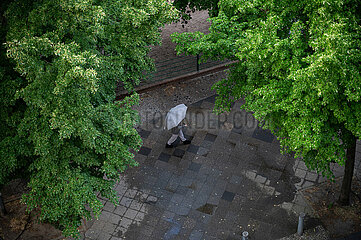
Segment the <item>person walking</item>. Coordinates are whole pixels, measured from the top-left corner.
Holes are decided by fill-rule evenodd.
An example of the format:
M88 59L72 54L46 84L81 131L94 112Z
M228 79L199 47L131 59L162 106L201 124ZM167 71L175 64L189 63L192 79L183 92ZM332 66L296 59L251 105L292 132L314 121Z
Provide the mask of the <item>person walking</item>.
M173 142L174 143L177 139L179 136L183 144L190 144L191 142L192 141L186 139L184 136L183 130L184 126L187 126L185 116L186 116L187 106L184 104L180 104L168 111L166 118L166 128L171 131L172 135L166 144L166 148L173 148L174 146Z

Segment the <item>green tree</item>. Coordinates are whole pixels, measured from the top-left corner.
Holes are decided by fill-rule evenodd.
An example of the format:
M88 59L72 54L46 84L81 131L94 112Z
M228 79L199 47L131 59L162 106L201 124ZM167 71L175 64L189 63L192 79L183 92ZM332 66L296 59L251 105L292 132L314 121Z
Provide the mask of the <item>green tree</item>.
M92 211L97 216L103 206L95 194L99 193L115 202L116 196L113 187L122 172L129 167L137 165L132 151L140 148L141 139L134 127L138 120L138 113L131 108L138 103L138 94L134 94L120 102L114 102L116 85L120 80L130 92L145 72L153 68L152 60L147 57L149 46L159 44L160 40L159 28L165 24L176 20L178 13L167 0L60 0L38 0L34 1L22 0L5 0L0 3L1 16L0 103L1 108L0 113L0 186L15 177L27 177L30 191L22 198L29 210L40 209L40 220L52 223L61 229L66 236L76 236L82 218L89 218Z
M192 54L203 53L204 58L216 58L238 60L230 69L227 78L220 81L213 86L219 94L216 103L216 110L220 112L229 110L231 101L245 97L244 109L254 112L254 116L276 135L280 141L283 151L293 152L302 157L308 167L332 178L334 178L329 164L335 162L346 167L339 202L345 205L349 203L355 156L356 141L361 135L361 90L360 61L361 34L360 23L361 17L360 0L340 0L329 1L309 0L294 1L284 0L278 1L270 0L220 0L218 16L211 18L210 34L197 33L174 34L173 39L177 44L177 51Z

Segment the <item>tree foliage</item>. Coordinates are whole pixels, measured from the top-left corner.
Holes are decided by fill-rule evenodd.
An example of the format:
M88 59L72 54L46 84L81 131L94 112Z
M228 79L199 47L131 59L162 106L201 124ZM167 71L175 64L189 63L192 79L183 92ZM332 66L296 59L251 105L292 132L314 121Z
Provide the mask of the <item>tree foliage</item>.
M361 136L361 84L360 67L361 57L360 0L341 0L327 1L309 0L295 1L283 0L279 1L269 0L221 0L219 4L220 10L218 16L211 18L210 33L206 35L200 32L192 33L174 34L173 39L177 44L177 51L192 54L203 53L204 58L227 58L239 61L230 68L228 77L213 85L219 95L216 102L216 110L221 111L228 111L232 101L244 97L246 102L243 106L246 110L254 112L254 116L276 135L285 151L296 152L296 157L301 156L309 168L314 169L329 177L333 176L330 167L331 162L344 163L346 157L345 150L352 145L353 141Z
M23 199L29 210L40 209L40 220L55 224L67 235L75 235L83 217L89 218L91 211L98 215L103 205L97 198L96 193L115 201L115 194L112 189L120 174L128 167L137 166L132 150L138 150L141 144L141 139L134 127L138 120L138 114L132 108L138 101L138 95L134 94L120 102L115 102L115 89L117 82L121 81L130 92L145 72L153 69L153 63L147 56L149 46L159 44L160 40L159 28L165 24L175 20L178 13L168 1L162 0L63 0L11 1L1 2L1 42L0 83L1 99L0 122L0 186L20 173L29 178L30 191Z

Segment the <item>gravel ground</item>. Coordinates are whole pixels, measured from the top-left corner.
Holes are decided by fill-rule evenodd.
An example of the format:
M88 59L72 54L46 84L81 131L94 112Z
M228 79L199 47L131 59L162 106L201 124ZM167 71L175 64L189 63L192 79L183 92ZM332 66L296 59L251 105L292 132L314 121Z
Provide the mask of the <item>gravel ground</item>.
M141 99L140 105L134 108L139 111L141 119L141 126L161 115L158 114L165 114L171 108L179 104L183 103L188 105L215 94L215 90L211 90L211 86L219 80L226 77L226 72L223 71L182 82L173 83L166 85L160 86L139 95Z

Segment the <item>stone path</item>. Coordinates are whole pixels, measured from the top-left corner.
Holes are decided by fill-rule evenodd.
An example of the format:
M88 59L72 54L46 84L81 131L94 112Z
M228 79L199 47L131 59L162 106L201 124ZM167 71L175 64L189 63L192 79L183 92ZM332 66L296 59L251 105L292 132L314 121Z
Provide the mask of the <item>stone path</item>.
M258 127L252 115L240 110L241 102L236 102L230 113L217 116L210 112L214 105L215 95L190 105L188 113L190 124L186 132L186 137L193 140L191 145L184 145L178 142L177 148L165 149L165 143L171 134L161 128L161 118L146 123L138 130L145 144L136 155L136 160L140 163L139 167L127 170L126 174L121 178L116 188L120 200L118 207L102 198L105 207L101 215L85 233L85 239L113 240L124 239L137 239L141 240L154 239L192 239L240 239L242 231L248 231L252 240L278 239L296 233L299 212L307 212L306 228L312 228L320 224L314 216L299 190L327 180L314 172L308 171L303 162L290 156L284 156L279 153L279 143L271 133ZM333 166L336 176L342 174L342 168ZM356 165L360 166L359 156Z

